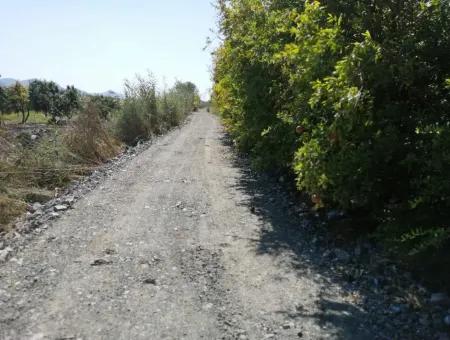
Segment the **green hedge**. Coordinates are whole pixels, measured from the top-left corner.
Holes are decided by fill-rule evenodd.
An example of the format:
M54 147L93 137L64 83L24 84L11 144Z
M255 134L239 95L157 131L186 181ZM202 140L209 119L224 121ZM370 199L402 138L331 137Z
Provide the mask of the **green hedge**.
M273 0L269 1L247 0L219 0L220 27L223 43L215 52L214 87L214 102L239 147L251 153L258 167L283 169L295 172L298 189L309 193L318 207L339 207L349 212L364 211L380 225L380 236L399 254L409 256L428 254L430 260L449 242L450 211L450 2L443 0L381 0L349 1L339 0L317 1Z

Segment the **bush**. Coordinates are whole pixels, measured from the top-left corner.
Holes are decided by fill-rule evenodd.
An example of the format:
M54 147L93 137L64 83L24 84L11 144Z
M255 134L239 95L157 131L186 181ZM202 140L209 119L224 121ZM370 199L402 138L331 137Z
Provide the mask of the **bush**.
M450 3L441 0L373 1L291 1L273 0L264 3L252 0L219 1L220 25L223 43L215 53L214 86L213 102L220 112L226 125L239 147L251 153L258 167L283 169L295 172L298 188L309 193L318 207L338 207L353 213L364 211L380 225L379 233L391 249L401 254L435 254L438 248L448 248L450 232L449 214L450 188L447 174L450 169L450 115Z
M117 134L120 139L127 144L133 145L140 141L149 138L151 134L150 122L147 116L143 114L144 112L137 100L133 99L125 99L122 106L122 110L116 120L116 124Z
M15 160L11 165L11 170L15 174L9 178L9 182L15 186L28 187L39 187L50 188L61 187L67 184L73 175L76 164L67 146L62 142L62 138L56 130L50 135L31 147L26 147L16 152L14 156Z
M71 154L75 157L78 162L85 164L99 164L117 155L121 150L120 143L110 135L101 118L102 113L93 102L89 102L86 108L81 111L73 122L64 137L64 142Z
M108 120L114 111L116 111L120 109L120 100L117 98L100 95L93 95L88 97L87 101L95 106L96 108L99 112L100 117L105 120Z
M126 81L125 86L125 98L123 101L121 110L118 115L114 118L118 137L127 144L135 144L141 140L145 140L162 133L171 127L178 125L192 111L199 100L198 91L195 85L189 82L184 83L178 82L170 89L160 94L157 93L157 86L156 82L150 74L147 78L137 76L135 82Z

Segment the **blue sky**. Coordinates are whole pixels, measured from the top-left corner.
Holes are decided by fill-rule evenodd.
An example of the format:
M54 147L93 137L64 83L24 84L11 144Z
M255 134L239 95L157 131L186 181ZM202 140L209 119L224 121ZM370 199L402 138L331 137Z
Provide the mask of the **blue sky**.
M147 69L153 72L162 83L163 76L169 86L175 79L190 80L197 84L203 94L211 87L210 75L211 61L210 51L203 51L207 37L212 35L209 29L214 28L216 20L215 9L208 0L23 0L1 1L0 12L1 23L0 36L1 47L0 58L0 72L1 76L20 79L39 78L56 81L62 85L72 84L81 89L91 92L102 92L110 89L121 92L124 78L133 78L135 73L146 73Z

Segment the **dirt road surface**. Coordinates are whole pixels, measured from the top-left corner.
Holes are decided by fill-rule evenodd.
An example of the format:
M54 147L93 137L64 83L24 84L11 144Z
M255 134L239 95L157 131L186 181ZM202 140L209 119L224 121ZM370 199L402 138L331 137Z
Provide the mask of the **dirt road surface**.
M353 300L330 275L316 267L314 258L321 255L313 252L299 230L302 222L285 215L284 203L275 196L267 200L259 190L247 167L242 167L228 144L218 119L209 113L199 112L193 114L182 128L172 131L114 173L45 230L36 236L10 260L0 266L0 339L312 339L331 338L372 339L365 325L368 318Z

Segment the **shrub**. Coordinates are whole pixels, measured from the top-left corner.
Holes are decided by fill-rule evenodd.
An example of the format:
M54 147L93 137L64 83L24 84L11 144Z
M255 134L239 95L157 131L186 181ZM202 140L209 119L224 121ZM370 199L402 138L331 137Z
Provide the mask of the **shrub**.
M88 97L88 103L92 103L96 108L99 112L100 117L105 120L108 120L113 112L120 109L120 100L117 98L100 95L93 95Z
M41 80L35 80L30 83L29 88L29 96L30 100L31 108L36 111L41 111L47 116L51 112L55 112L55 106L56 106L62 91L55 82L49 82Z
M117 155L121 149L120 143L111 136L109 134L101 118L101 112L94 103L89 102L86 108L81 111L73 122L63 138L64 142L71 154L75 157L78 162L85 164L99 164Z
M14 155L15 161L11 164L11 168L14 174L9 180L14 186L29 187L43 187L50 188L61 187L67 184L70 180L74 172L75 162L66 145L60 140L62 139L56 129L52 134L45 138L35 145L29 148L23 148Z
M14 86L7 88L6 93L6 111L10 112L14 112L21 113L22 117L21 122L22 124L26 123L29 117L30 113L28 90L22 85L17 81Z
M118 115L114 118L118 137L127 144L136 144L138 141L150 138L154 135L161 134L170 127L178 125L194 108L199 99L197 87L192 83L188 82L184 83L178 82L170 89L159 95L157 91L157 83L150 74L146 79L138 75L134 82L130 81L125 81L125 98L123 101L121 110Z
M450 3L441 0L373 1L289 1L219 0L220 26L223 42L215 54L213 101L238 146L252 154L255 164L263 168L286 169L295 173L298 188L309 193L318 207L335 206L353 212L365 212L381 226L380 231L390 248L404 254L431 253L440 247L448 250L450 189L447 173L450 169L449 147L450 111Z
M0 232L6 228L7 224L25 212L26 206L24 202L18 200L12 199L4 195L0 194Z

